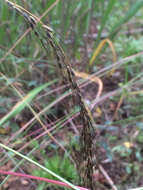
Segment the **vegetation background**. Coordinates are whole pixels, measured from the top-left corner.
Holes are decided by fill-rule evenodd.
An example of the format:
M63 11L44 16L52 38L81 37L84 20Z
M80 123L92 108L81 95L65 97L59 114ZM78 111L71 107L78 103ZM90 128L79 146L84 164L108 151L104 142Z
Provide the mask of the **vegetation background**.
M117 189L121 190L130 189L137 188L143 186L143 91L143 64L142 60L143 54L143 30L142 26L143 12L143 0L134 0L121 1L111 0L90 0L86 1L82 0L17 0L13 1L38 17L46 13L42 20L46 24L52 28L58 41L63 48L76 74L78 83L81 89L85 102L89 107L91 111L96 125L94 127L98 134L96 139L99 149L97 157L101 164L104 171L99 168L95 169L93 178L97 183L98 189ZM2 148L0 150L0 170L18 172L53 179L58 179L40 168L41 165L46 168L67 180L76 185L82 185L80 178L82 175L82 168L84 164L80 158L76 153L80 146L80 140L82 126L78 118L79 106L77 102L72 102L70 95L71 93L62 82L62 78L57 67L56 59L50 46L48 48L49 54L46 53L22 16L18 15L16 11L9 8L5 0L0 0L0 120L0 142L7 147L11 148L31 159L39 165L37 166L12 152ZM0 174L0 189L38 189L66 189L65 187L61 187L37 180L28 179L4 175ZM92 80L86 78L92 76Z

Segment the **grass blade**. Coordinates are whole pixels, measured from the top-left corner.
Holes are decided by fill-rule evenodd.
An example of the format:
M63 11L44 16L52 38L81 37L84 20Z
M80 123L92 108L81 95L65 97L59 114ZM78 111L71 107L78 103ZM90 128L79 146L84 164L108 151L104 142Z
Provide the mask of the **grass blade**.
M143 7L143 0L138 0L137 2L132 5L132 6L128 11L125 16L126 17L121 18L118 23L115 24L112 29L110 36L110 38L112 38L117 34L121 27L121 26L127 22L136 14L139 9Z
M63 178L58 175L47 168L46 168L35 161L31 159L26 156L25 156L22 154L8 147L3 144L0 143L0 146L7 150L12 152L17 155L30 162L31 163L32 163L37 166L44 170L53 176L54 176L58 179L67 184L71 187L76 190L80 190L80 189L69 182Z
M143 190L143 187L140 187L141 188L128 189L131 190Z
M37 94L48 86L52 84L53 82L54 81L47 83L40 86L36 88L35 88L28 93L24 98L23 96L23 99L14 106L10 112L3 117L0 121L0 125L3 125L6 121L15 116L19 113L33 100Z
M100 27L97 38L97 40L95 45L96 47L99 42L101 35L102 32L108 20L108 18L113 8L115 3L116 3L116 0L110 0L106 9L102 17Z

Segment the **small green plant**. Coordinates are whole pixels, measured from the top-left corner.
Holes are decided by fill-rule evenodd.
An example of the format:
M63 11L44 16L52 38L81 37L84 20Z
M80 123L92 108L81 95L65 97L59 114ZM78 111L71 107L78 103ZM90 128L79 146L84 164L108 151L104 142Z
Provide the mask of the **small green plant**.
M61 158L59 155L55 155L54 157L48 158L44 160L44 166L50 170L54 172L58 175L63 177L65 179L75 184L77 181L78 183L78 175L73 163L72 164L68 157ZM52 179L56 180L58 178L56 178L44 171L40 169L36 170L38 169L34 170L32 174L35 176L38 176L50 179ZM42 188L51 187L53 187L53 185L43 182L39 184L37 188L38 190ZM46 155L43 156L46 158ZM59 190L59 187L58 188Z

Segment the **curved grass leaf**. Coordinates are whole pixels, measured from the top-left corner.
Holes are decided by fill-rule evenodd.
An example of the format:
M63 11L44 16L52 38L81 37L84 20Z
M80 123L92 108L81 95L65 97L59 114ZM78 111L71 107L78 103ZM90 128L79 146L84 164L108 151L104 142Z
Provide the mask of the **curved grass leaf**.
M36 88L35 88L28 93L24 98L23 96L23 99L14 106L10 112L3 117L0 121L0 126L2 125L11 118L15 116L23 110L35 97L38 93L50 85L56 81L55 79L54 81L52 81L48 83L42 85Z

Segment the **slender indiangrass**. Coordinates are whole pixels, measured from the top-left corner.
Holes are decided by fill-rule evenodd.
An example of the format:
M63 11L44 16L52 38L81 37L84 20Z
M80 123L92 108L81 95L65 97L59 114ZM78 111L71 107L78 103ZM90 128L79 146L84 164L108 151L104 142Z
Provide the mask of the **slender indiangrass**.
M19 0L2 0L0 7L0 15L2 22L0 25L0 41L4 40L0 46L0 56L4 56L0 60L0 84L4 86L1 90L2 93L0 103L6 105L6 109L2 107L2 118L0 121L0 135L6 135L8 126L13 132L10 138L5 138L0 145L3 149L4 157L0 158L4 164L10 159L17 167L19 160L13 154L9 156L10 151L33 164L41 168L43 173L46 171L45 176L40 175L33 173L31 175L23 174L13 171L7 171L0 170L0 174L19 176L44 181L51 182L55 184L75 189L85 189L74 185L78 180L77 173L73 172L76 179L68 175L60 173L60 169L55 172L50 166L44 167L45 162L50 162L44 158L41 166L38 162L33 162L29 155L24 156L20 151L28 151L27 147L33 148L37 142L37 151L40 151L40 156L46 155L47 148L51 153L51 148L55 151L60 147L68 157L80 175L81 184L89 189L95 189L98 184L94 178L97 170L102 173L104 177L108 182L112 189L117 189L112 180L108 175L108 169L106 173L100 168L101 164L100 149L100 134L100 129L110 130L111 125L123 125L142 118L142 114L138 114L135 110L142 109L140 105L133 108L133 114L128 117L123 118L120 110L125 102L132 101L133 104L140 101L143 92L140 88L142 81L143 74L139 71L142 64L136 61L137 58L141 60L143 53L141 48L136 51L134 47L141 46L140 44L131 42L134 45L130 52L122 54L124 41L126 37L120 36L114 41L115 37L121 29L129 29L127 23L137 12L143 5L143 0L138 0L132 4L127 1L122 9L125 13L118 17L122 11L120 10L124 2L118 2L115 0L103 1L105 0L97 1L91 0L87 1L55 0L46 2L45 0L39 1L22 1L22 6L18 5ZM84 100L80 88L87 85L91 82L96 83L98 90L93 101L86 100L91 109L89 109ZM71 145L67 150L66 143L62 144L60 140L55 138L61 128L70 126L76 135L70 138ZM83 63L88 66L80 65L84 68L95 73L91 75L81 72L75 71L71 65L68 56L73 54L76 61L80 62L84 59ZM117 103L113 116L104 118L102 110L102 105L107 99ZM97 59L101 51L105 51L107 43L110 47L114 64L110 64L111 56L107 59ZM62 78L63 86L56 89L57 85L61 84L54 75L56 64L58 67ZM111 88L110 83L116 77L115 83L116 89L106 93L106 78ZM90 110L99 113L100 124L95 124ZM79 77L88 80L83 86L75 77ZM49 74L55 79L48 83L43 82L43 79L49 80ZM11 90L15 98L11 98L11 94L6 98L5 94ZM72 98L67 105L62 105L70 95ZM108 140L110 149L114 150L113 145L109 143L112 139L110 134ZM28 26L30 26L22 36L21 29ZM55 99L55 97L66 89L68 91ZM136 152L137 159L142 160L140 153ZM8 99L11 103L2 103L3 99ZM50 174L52 175L53 181L48 181ZM67 56L64 49L70 48ZM62 182L54 181L54 177L58 178ZM45 11L42 16L34 16L41 14L41 10ZM45 88L44 95L43 94L36 98ZM19 45L19 51L14 50L17 45ZM17 104L17 94L21 99ZM107 152L106 157L114 157ZM14 103L14 105L8 113L9 107ZM62 114L58 115L59 109L62 109ZM135 137L130 139L136 144ZM136 18L142 18L139 12ZM117 62L117 55L122 59ZM0 185L0 188L5 182L5 178ZM29 12L32 4L33 12ZM21 36L17 41L17 33ZM23 71L29 73L22 76ZM37 81L37 73L41 75ZM15 11L9 12L8 7ZM22 85L26 85L26 88L21 89ZM17 144L21 146L15 150ZM23 24L23 17L26 22L26 24ZM136 69L134 74L134 68L140 64ZM28 93L23 92L28 88ZM23 45L18 44L22 40ZM44 148L42 152L39 147ZM50 13L47 12L53 7ZM56 95L50 92L55 91ZM43 48L38 48L40 44ZM28 60L28 56L33 57ZM105 66L101 64L105 61ZM90 92L84 94L91 95ZM48 102L47 107L44 102ZM108 145L104 149L107 151ZM38 188L42 186L38 183ZM142 187L134 189L140 190ZM46 19L41 21L42 17ZM15 44L11 46L14 40ZM126 45L129 51L131 49ZM140 98L135 100L136 96ZM93 116L98 117L96 113ZM76 136L78 139L72 139ZM70 148L72 149L70 157ZM11 16L10 20L6 19ZM12 47L7 51L9 46ZM64 110L65 106L68 111ZM48 56L48 60L44 59ZM133 66L132 62L136 62ZM105 93L101 97L102 92ZM129 109L125 107L125 111ZM68 133L72 132L68 129ZM68 182L72 179L72 183ZM34 37L35 40L30 40ZM3 117L3 112L6 113ZM47 183L46 186L51 186ZM47 25L44 23L51 23ZM29 36L26 35L31 32ZM16 18L17 26L15 23ZM61 48L61 42L63 43Z
M83 159L86 163L84 167L85 168L82 175L84 176L83 183L84 181L85 186L90 188L93 189L93 181L92 183L93 177L93 160L92 162L93 156L93 143L92 134L94 130L93 129L93 120L88 108L85 104L83 99L79 88L76 82L75 75L75 74L63 50L58 42L54 36L53 31L50 27L42 23L37 17L26 10L22 7L8 0L5 0L8 4L10 7L14 9L24 17L31 27L34 32L34 33L40 41L46 52L48 51L47 46L48 48L48 44L50 44L54 51L57 61L60 70L63 78L63 82L69 84L73 92L74 97L78 100L77 103L80 108L80 117L83 124L83 129L81 135L81 151Z

